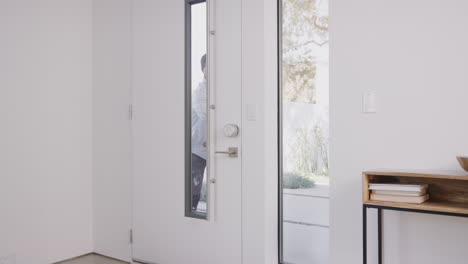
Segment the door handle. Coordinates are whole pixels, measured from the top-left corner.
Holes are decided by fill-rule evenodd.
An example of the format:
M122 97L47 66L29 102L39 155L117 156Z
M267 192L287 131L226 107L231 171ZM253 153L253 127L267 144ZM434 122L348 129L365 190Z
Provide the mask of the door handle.
M236 147L230 147L229 146L228 151L217 151L214 153L219 154L226 154L231 158L237 158L238 156L238 148Z

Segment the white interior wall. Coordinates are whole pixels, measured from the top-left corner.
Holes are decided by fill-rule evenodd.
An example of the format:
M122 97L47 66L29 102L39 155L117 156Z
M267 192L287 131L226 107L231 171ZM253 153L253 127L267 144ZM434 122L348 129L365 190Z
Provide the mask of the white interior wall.
M406 0L383 1L359 0L354 1L338 0L331 2L331 153L331 257L332 263L362 263L361 224L361 172L367 169L379 168L460 170L454 157L458 154L468 154L468 141L464 140L468 132L468 126L463 116L468 110L466 99L468 95L466 65L468 59L466 27L468 23L467 2L455 0L442 1L430 0ZM428 264L445 263L466 263L467 253L464 246L468 243L468 220L450 217L386 212L384 221L385 229L385 263L424 263ZM362 91L375 90L378 97L378 109L376 114L362 114ZM370 263L375 263L375 245L370 252Z
M131 71L131 0L93 0L93 203L94 251L101 254L127 261L131 260L131 247L129 239L129 232L131 225L131 143L129 112Z
M1 119L0 140L0 255L1 263L32 264L47 264L90 252L93 248L92 238L91 195L91 67L91 0L85 0L1 0L0 5L0 112Z

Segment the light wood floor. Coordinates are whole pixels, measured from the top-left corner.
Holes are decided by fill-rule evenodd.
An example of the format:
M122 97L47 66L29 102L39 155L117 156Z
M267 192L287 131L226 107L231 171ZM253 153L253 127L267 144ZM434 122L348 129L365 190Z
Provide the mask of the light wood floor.
M98 255L94 254L90 254L85 256L70 260L62 262L55 264L128 264L128 263L112 259Z

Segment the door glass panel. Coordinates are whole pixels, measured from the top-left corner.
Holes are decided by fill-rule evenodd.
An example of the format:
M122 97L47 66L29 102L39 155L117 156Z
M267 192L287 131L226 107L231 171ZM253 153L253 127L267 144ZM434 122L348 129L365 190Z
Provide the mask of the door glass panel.
M281 5L281 73L281 147L281 209L280 217L281 229L281 263L305 264L328 263L329 225L329 165L328 161L329 149L329 71L328 18L328 0L280 0Z
M208 147L208 92L207 69L207 11L206 2L197 0L192 1L188 0L186 2L186 93L186 184L185 215L189 217L201 218L205 219L207 214L207 192L206 183Z

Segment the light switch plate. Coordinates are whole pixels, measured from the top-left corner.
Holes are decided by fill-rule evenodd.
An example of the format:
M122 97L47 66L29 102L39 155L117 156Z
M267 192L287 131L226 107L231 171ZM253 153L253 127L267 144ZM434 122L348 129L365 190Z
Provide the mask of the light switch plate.
M367 91L363 93L363 112L366 113L376 113L377 111L377 95L375 91Z
M257 119L257 105L255 104L247 104L247 120L252 121L256 121Z

